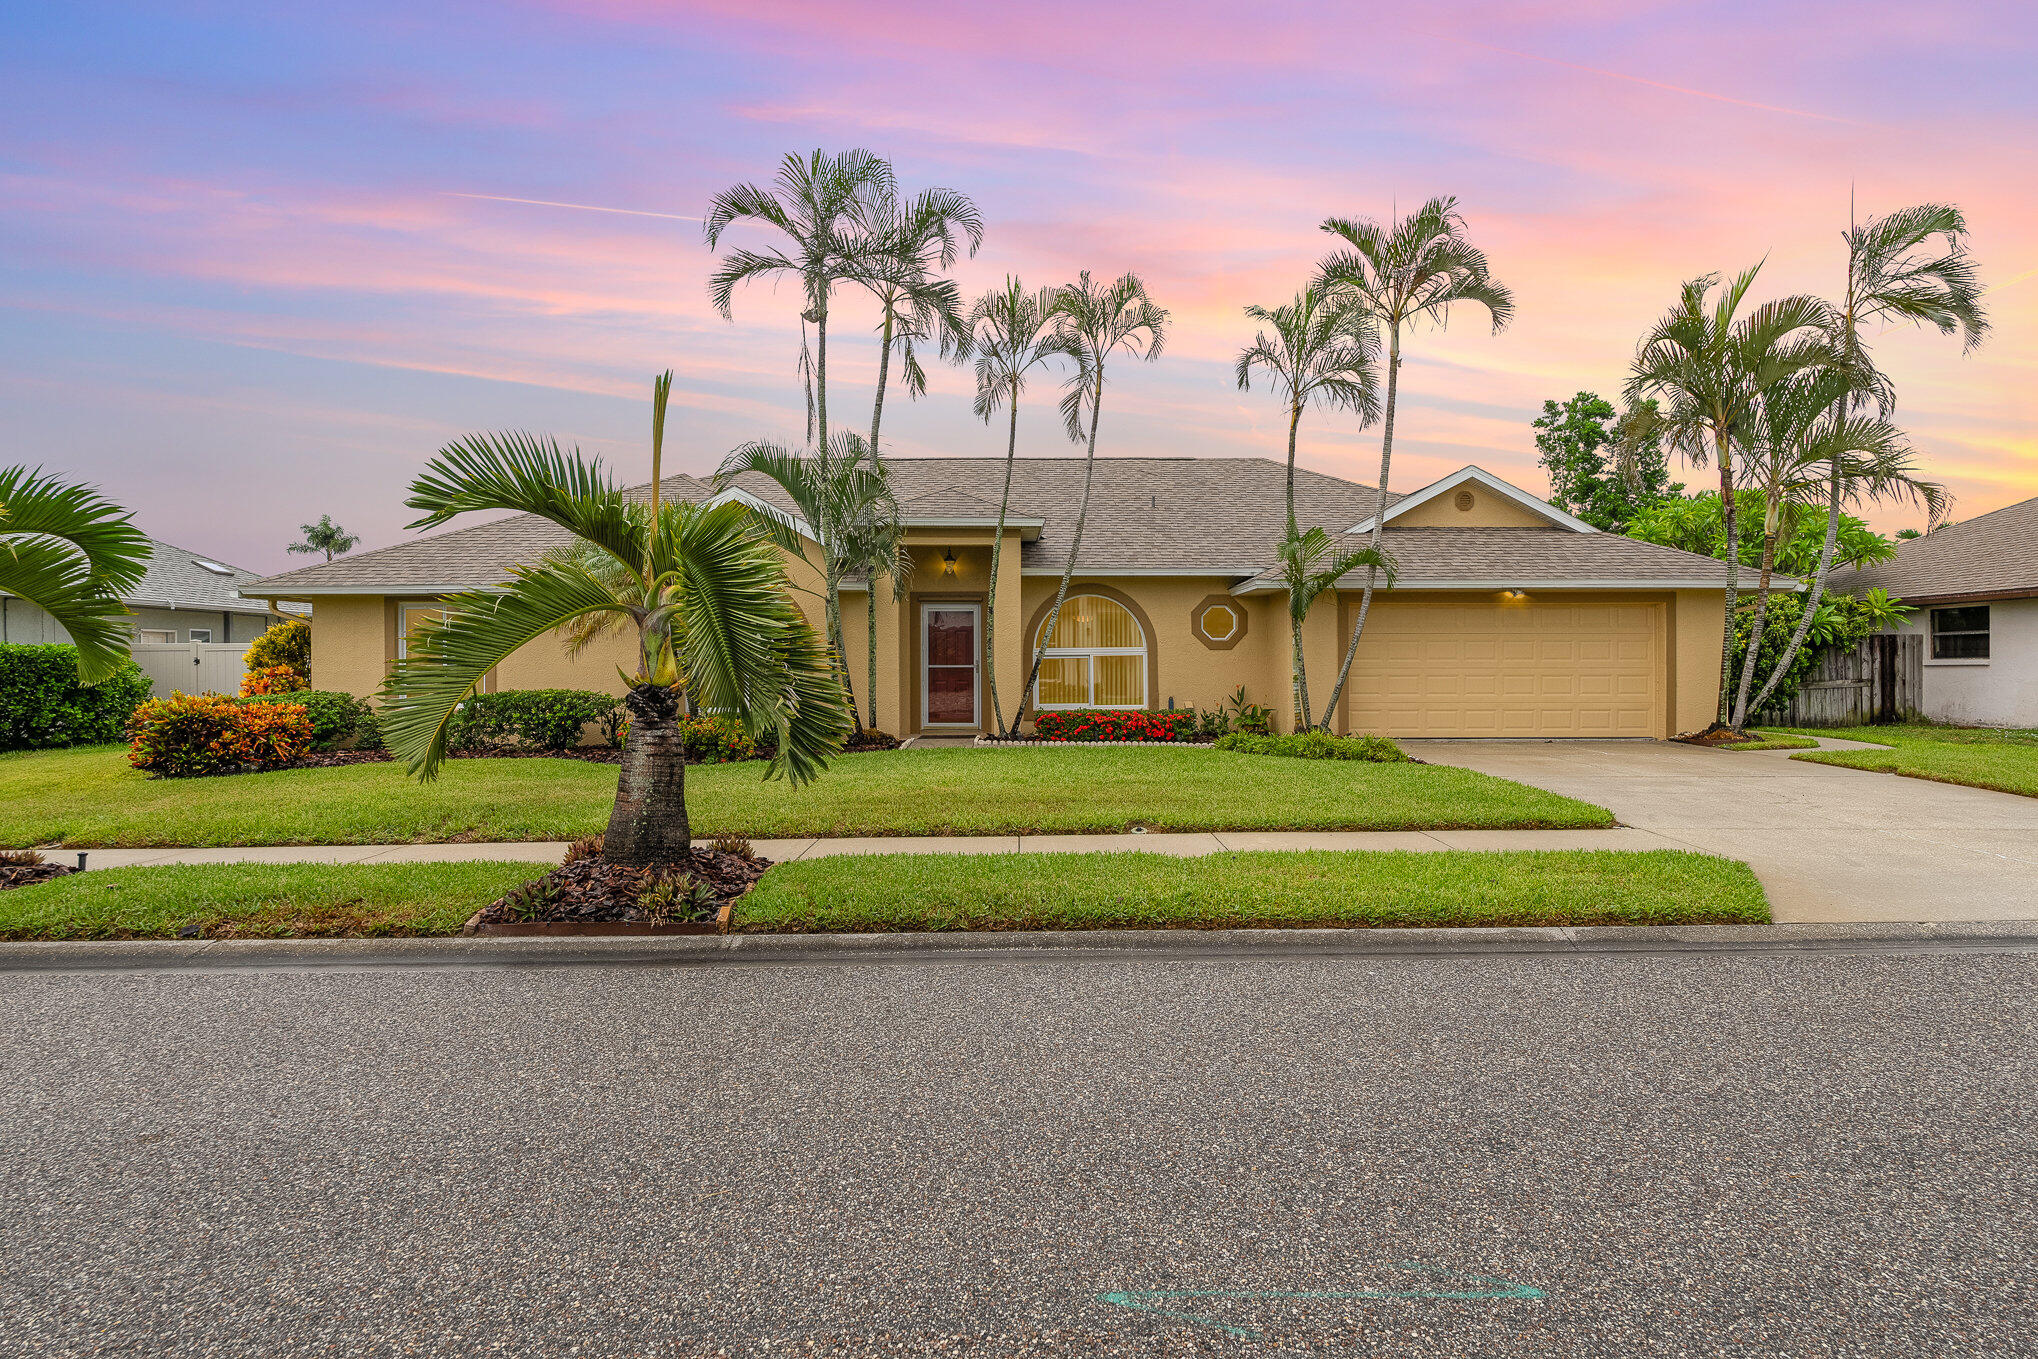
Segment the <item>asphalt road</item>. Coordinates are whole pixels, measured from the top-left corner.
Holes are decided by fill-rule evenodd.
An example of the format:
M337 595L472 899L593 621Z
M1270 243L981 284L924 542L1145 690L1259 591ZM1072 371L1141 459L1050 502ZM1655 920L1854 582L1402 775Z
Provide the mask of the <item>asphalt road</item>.
M1998 1355L2038 1352L2038 954L1066 961L0 975L0 1355L699 1355L703 1354Z

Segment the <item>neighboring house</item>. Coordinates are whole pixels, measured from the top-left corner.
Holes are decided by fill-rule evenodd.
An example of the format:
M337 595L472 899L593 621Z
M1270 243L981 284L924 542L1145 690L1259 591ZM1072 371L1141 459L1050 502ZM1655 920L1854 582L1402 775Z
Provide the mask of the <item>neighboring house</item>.
M1724 565L1712 559L1601 532L1474 466L1416 492L1389 500L1383 539L1401 567L1398 587L1377 597L1336 726L1398 735L1527 738L1660 737L1707 726L1716 708ZM1214 707L1238 687L1288 720L1291 648L1284 593L1267 578L1284 523L1284 465L1264 459L1101 458L1077 571L1040 675L1039 706ZM877 600L880 725L901 734L977 732L988 726L983 608L995 590L997 696L1009 714L1055 591L1082 492L1082 458L1018 459L998 582L988 580L1004 462L991 457L889 460L917 570L902 601L882 581ZM568 541L564 531L522 515L290 572L244 587L247 593L317 604L313 665L321 686L371 694L414 624L452 590L497 585L510 569ZM522 649L484 687L616 687L627 645L595 646L573 660L549 637ZM1364 580L1351 577L1318 601L1304 627L1312 702L1320 709L1335 681ZM1298 470L1298 517L1358 545L1378 508L1372 487ZM863 707L866 592L845 595L844 621L851 679ZM665 482L663 495L695 502L715 497L709 482L681 475ZM785 507L776 486L747 476L727 495ZM812 590L817 574L805 563L794 566L795 585ZM801 593L802 606L818 621L819 597Z
M152 538L150 559L144 579L123 601L134 616L129 622L134 643L250 643L271 625L291 616L302 616L302 608L280 610L264 600L241 597L239 588L258 579L258 574ZM0 642L27 644L69 643L71 637L49 614L25 599L0 595Z
M2038 727L2038 497L1897 544L1893 560L1833 574L1831 588L1854 595L1878 586L1918 610L1898 631L1924 636L1922 715L1932 720L1972 725Z

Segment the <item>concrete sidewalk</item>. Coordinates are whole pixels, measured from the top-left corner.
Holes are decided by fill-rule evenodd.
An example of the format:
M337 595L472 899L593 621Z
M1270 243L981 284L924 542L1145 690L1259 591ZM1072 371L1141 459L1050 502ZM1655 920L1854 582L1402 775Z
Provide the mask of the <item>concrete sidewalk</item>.
M1686 845L1649 831L1614 827L1601 830L1473 830L1321 832L1243 832L934 837L820 837L752 840L755 851L778 863L848 854L966 854L1139 851L1191 856L1242 850L1344 850L1689 849ZM560 862L567 842L441 843L435 844L109 849L86 849L89 868L233 863L384 863L465 861ZM52 862L68 862L76 850L45 850Z

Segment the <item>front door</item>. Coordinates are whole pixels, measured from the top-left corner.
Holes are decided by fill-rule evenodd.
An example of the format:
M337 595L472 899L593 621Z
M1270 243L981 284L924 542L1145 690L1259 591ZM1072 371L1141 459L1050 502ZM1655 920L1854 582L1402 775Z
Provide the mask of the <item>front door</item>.
M922 605L923 705L926 726L978 726L980 721L978 699L978 638L979 606L973 603L926 603Z

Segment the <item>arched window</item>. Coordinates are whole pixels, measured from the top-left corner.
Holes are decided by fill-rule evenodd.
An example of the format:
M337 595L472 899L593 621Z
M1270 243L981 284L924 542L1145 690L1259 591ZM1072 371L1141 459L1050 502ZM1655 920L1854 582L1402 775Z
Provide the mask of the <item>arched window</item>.
M1036 705L1042 709L1093 707L1142 708L1147 706L1147 641L1139 622L1124 606L1104 596L1078 594L1065 600L1052 635L1047 638L1036 690Z

